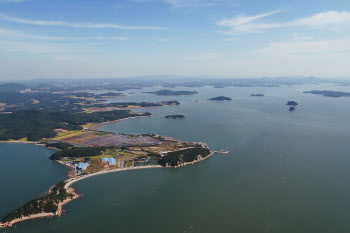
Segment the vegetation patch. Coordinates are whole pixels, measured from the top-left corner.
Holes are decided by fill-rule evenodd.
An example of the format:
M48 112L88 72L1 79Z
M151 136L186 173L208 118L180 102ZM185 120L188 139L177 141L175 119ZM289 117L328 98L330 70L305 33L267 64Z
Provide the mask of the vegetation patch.
M167 153L164 157L159 158L159 164L163 166L169 166L173 167L178 166L184 163L196 161L200 155L203 158L207 157L210 153L210 150L205 148L199 147L195 147L197 148L190 148L183 150L171 152Z
M16 219L42 213L55 213L58 209L58 204L68 198L72 198L73 196L72 194L68 194L65 188L64 189L65 182L60 182L52 188L50 193L46 196L39 199L33 200L28 202L21 207L16 209L3 218L2 221L3 223L10 222L15 219Z

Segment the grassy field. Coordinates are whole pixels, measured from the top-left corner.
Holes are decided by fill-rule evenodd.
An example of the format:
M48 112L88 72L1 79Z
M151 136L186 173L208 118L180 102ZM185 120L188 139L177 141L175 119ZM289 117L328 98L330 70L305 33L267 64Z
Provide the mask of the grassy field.
M11 139L8 141L18 141L23 142L28 141L27 137L23 137L25 138L22 138L18 140Z
M77 131L60 132L58 132L56 137L52 139L55 140L61 140L65 138L70 137L77 136L85 133L87 133L81 130L77 130Z
M104 157L108 157L111 158L114 156L108 155L104 154L106 155L101 155L89 157L92 159L100 159Z

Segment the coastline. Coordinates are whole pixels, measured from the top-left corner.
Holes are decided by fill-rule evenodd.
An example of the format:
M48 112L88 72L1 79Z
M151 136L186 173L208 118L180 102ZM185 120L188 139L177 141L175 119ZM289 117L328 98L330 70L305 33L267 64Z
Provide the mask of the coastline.
M203 156L201 159L195 160L191 162L187 162L182 164L175 167L168 167L171 168L175 168L182 167L188 165L192 165L199 162L203 161L207 159L216 153L218 153L214 151L210 151L210 154L207 156L203 158Z
M199 162L203 161L207 159L217 152L212 151L209 155L203 158L190 162L185 163L174 167L164 167L160 165L152 165L135 167L119 168L112 169L108 170L105 170L98 172L77 177L78 178L69 178L64 182L66 182L64 187L67 191L68 194L72 194L74 196L71 198L69 198L59 203L58 204L58 210L54 213L41 213L29 216L23 217L19 219L15 219L10 222L2 223L0 221L0 228L12 227L16 223L28 220L37 218L58 217L62 215L64 211L63 208L64 205L80 197L82 195L77 194L74 189L70 186L75 183L88 178L95 176L111 173L124 171L135 170L147 169L156 168L177 168L182 167L188 165L192 165ZM64 165L71 166L62 162L56 161ZM49 194L53 186L48 190Z
M207 159L217 152L213 151L210 151L210 154L204 158L202 157L198 159L191 162L187 162L177 166L173 167L164 167L160 165L153 165L134 167L119 168L104 170L90 174L85 175L76 177L75 168L73 165L60 161L55 161L61 164L67 166L71 168L67 175L69 178L64 181L65 183L64 187L68 194L72 194L72 197L58 203L58 208L56 213L41 213L23 217L4 223L0 222L0 228L12 227L16 223L28 220L37 218L58 217L62 215L64 211L63 208L64 205L80 197L82 195L77 194L74 189L70 186L77 182L94 176L123 171L156 168L175 168L182 167L188 165L192 165ZM131 119L140 117L144 117L153 116L153 114L146 116L135 116L102 123L94 124L88 127L84 128L86 130L99 131L99 129L102 125L121 121L122 120ZM30 141L1 141L0 143L16 143L33 144L45 146L46 145L40 142ZM52 187L48 191L48 195L51 191ZM206 144L202 143L207 148L208 148Z
M0 229L2 228L11 227L16 223L32 219L38 218L57 217L61 216L64 211L63 210L63 206L68 203L80 197L82 195L77 194L74 189L70 187L73 184L77 182L94 176L111 173L123 171L134 170L144 169L157 168L163 168L162 166L158 165L148 165L150 166L131 167L123 168L119 168L107 170L102 171L86 175L78 177L79 178L70 178L65 181L66 183L64 187L67 191L68 194L72 194L74 196L71 198L69 198L59 203L58 204L58 210L54 213L41 213L28 216L22 217L18 219L15 219L10 222L2 223L0 221ZM51 187L48 192L49 193L52 188L53 187Z
M41 143L36 141L0 141L0 143L14 143L29 144L43 145L45 145Z
M105 122L101 123L94 124L83 129L94 131L99 131L99 128L103 125L111 123L114 123L124 120L137 118L144 117L150 117L154 116L153 114L146 116L136 116L120 119L112 121Z

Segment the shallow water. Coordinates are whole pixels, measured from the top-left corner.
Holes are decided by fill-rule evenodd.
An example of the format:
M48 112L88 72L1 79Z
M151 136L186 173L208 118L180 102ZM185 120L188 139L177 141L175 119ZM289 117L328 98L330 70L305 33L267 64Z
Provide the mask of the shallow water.
M21 206L30 200L45 194L52 185L64 179L65 181L68 168L56 162L49 160L48 158L55 150L50 149L40 146L31 144L9 143L0 143L0 175L1 179L0 190L0 217L2 217L12 210Z
M112 101L148 101L179 100L181 105L177 106L142 109L137 111L151 110L155 117L131 119L102 126L102 130L127 133L154 133L170 136L182 140L206 142L213 150L230 150L229 154L218 154L200 163L175 169L152 169L121 172L97 176L78 182L74 186L83 196L65 206L66 213L62 218L40 219L19 223L16 228L6 229L7 232L147 232L199 232L203 233L222 232L284 232L299 233L346 232L350 231L350 181L349 177L350 165L349 149L350 127L348 120L350 116L350 98L330 98L302 93L302 91L316 89L341 90L346 91L348 87L338 87L325 85L303 85L274 88L233 88L217 89L209 87L197 88L175 88L179 90L199 90L199 94L191 96L171 97L156 96L139 92L160 89L156 88L136 90L136 94L108 100ZM233 100L229 102L214 102L206 100L220 95L230 96ZM285 103L289 100L296 100L299 104L295 112L289 112ZM163 118L170 114L184 114L188 118L179 120ZM251 93L264 93L266 97L250 97ZM10 198L10 203L16 198ZM22 202L27 198L21 197Z

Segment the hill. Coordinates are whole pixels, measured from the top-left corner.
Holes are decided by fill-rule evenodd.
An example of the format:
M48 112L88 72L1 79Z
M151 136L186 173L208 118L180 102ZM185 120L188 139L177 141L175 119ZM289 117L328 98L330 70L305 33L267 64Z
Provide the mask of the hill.
M21 90L24 90L29 87L23 84L15 83L6 83L1 85L0 86L0 92L17 92Z

